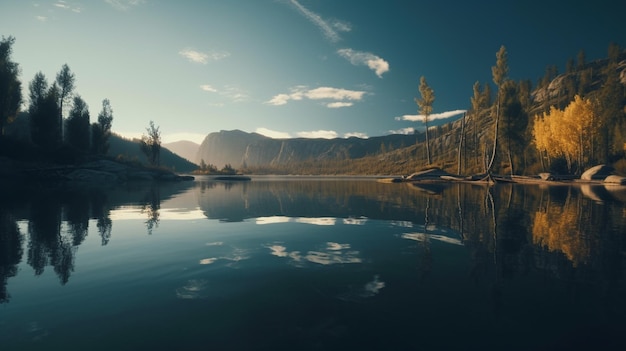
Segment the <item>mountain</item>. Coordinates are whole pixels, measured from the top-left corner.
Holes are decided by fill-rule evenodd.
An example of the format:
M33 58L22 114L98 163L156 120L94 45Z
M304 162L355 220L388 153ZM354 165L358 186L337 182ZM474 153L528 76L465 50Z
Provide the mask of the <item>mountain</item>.
M162 146L173 152L178 155L190 161L195 160L200 145L196 143L190 141L184 140L168 143L164 143Z
M388 150L400 148L414 144L422 139L422 135L390 135L365 139L354 137L349 138L321 139L296 138L288 139L274 139L255 133L247 133L239 130L223 131L208 134L200 146L195 160L198 164L203 160L208 164L212 164L220 168L227 164L231 165L235 168L241 168L269 166L275 167L295 164L313 160L319 161L328 160L343 160L360 158L379 153L383 150Z
M122 158L128 160L136 160L144 164L148 163L146 156L141 152L138 139L130 140L126 139L113 133L110 138L110 147L108 152L108 156ZM162 146L160 156L160 161L161 165L172 169L178 172L186 173L198 169L197 165L185 159L166 148Z

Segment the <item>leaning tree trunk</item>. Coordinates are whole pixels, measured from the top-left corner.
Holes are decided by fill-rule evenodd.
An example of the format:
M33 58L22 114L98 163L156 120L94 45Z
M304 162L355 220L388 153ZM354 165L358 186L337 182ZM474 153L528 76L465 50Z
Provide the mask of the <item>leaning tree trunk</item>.
M458 150L457 156L458 160L457 167L457 174L461 175L461 158L462 146L464 141L465 131L465 120L466 114L464 113L462 118L461 125L461 132Z
M500 98L498 93L498 101L496 107L496 118L495 123L494 140L494 144L492 154L487 169L487 173L489 173L490 175L493 166L496 155L498 140L498 134L499 118Z

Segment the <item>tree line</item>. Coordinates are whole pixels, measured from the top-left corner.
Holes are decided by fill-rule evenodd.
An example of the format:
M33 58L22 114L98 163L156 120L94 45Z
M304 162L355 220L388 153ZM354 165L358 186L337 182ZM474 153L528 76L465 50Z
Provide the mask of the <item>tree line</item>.
M111 131L113 120L113 110L109 99L103 99L101 108L96 120L92 123L88 105L76 90L76 77L67 64L63 65L52 82L39 70L28 85L28 104L27 108L28 122L25 128L29 130L26 136L29 145L16 145L5 139L6 127L17 119L21 106L25 102L22 93L22 84L19 78L20 70L18 63L14 62L11 57L15 37L3 37L0 41L0 140L4 143L0 148L0 154L23 155L23 158L52 158L56 161L72 162L82 159L86 156L105 156L109 152ZM161 137L159 128L151 120L149 126L139 142L139 148L146 156L151 165L160 166ZM34 149L33 153L25 152L24 148Z
M496 62L492 69L492 76L496 91L487 83L476 82L473 87L473 95L470 99L470 107L458 124L459 130L454 131L458 139L457 172L475 173L482 172L489 174L493 172L515 174L534 173L541 171L580 173L587 167L600 163L615 165L626 172L626 89L620 78L619 63L626 58L623 51L618 45L611 43L608 49L608 59L587 63L583 49L578 55L578 63L568 59L565 73L559 75L556 66L549 66L535 89L529 80L515 81L509 78L508 53L503 45L496 54ZM428 131L428 120L435 97L433 89L428 86L424 77L421 77L419 87L421 98L415 98L426 129L425 162L428 167L434 161L440 165L449 161L450 155L432 155Z
M37 72L28 85L28 118L29 140L38 151L45 154L56 154L63 153L67 155L85 154L100 155L105 155L108 151L113 119L113 112L110 101L105 98L102 102L102 107L96 119L92 124L88 105L79 94L75 92L75 75L67 64L64 64L51 83L41 71ZM22 95L22 85L19 79L20 70L18 64L12 60L11 55L15 37L3 37L0 41L0 138L4 138L7 125L16 119L24 99Z

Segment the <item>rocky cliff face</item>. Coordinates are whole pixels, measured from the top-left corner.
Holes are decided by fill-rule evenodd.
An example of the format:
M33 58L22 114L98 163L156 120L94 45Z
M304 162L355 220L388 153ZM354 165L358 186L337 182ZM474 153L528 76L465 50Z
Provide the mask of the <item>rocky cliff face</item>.
M201 144L195 159L198 164L201 160L221 168L227 163L236 168L244 166L273 166L290 164L310 160L333 160L352 159L375 154L383 150L396 149L414 144L419 136L415 135L393 135L363 139L358 138L314 139L297 138L291 139L273 139L254 133L248 133L238 130L224 131L209 134Z

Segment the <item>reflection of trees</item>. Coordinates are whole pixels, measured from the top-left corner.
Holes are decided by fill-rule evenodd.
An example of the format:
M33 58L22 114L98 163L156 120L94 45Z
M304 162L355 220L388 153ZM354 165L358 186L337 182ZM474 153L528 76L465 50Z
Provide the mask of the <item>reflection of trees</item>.
M28 263L33 267L36 275L41 275L44 271L45 265L52 265L62 284L66 284L74 267L74 251L72 245L72 241L66 237L61 235L61 205L59 199L46 196L42 196L40 200L32 203L31 210L31 217L28 227L29 240L28 251Z
M149 190L144 199L142 207L142 213L146 213L148 218L145 223L149 235L151 235L154 228L158 228L159 223L160 219L160 188L158 184L152 184Z
M564 204L550 202L549 198L543 201L535 214L532 229L532 233L533 243L541 247L547 248L550 252L560 252L564 254L574 267L583 264L588 263L591 253L591 238L586 234L584 221L590 218L583 213L584 209L581 205L581 196L573 198L571 191Z
M10 297L6 287L8 278L15 276L18 271L18 265L21 260L23 252L22 247L22 236L15 220L13 217L1 208L0 209L0 303L8 302Z

